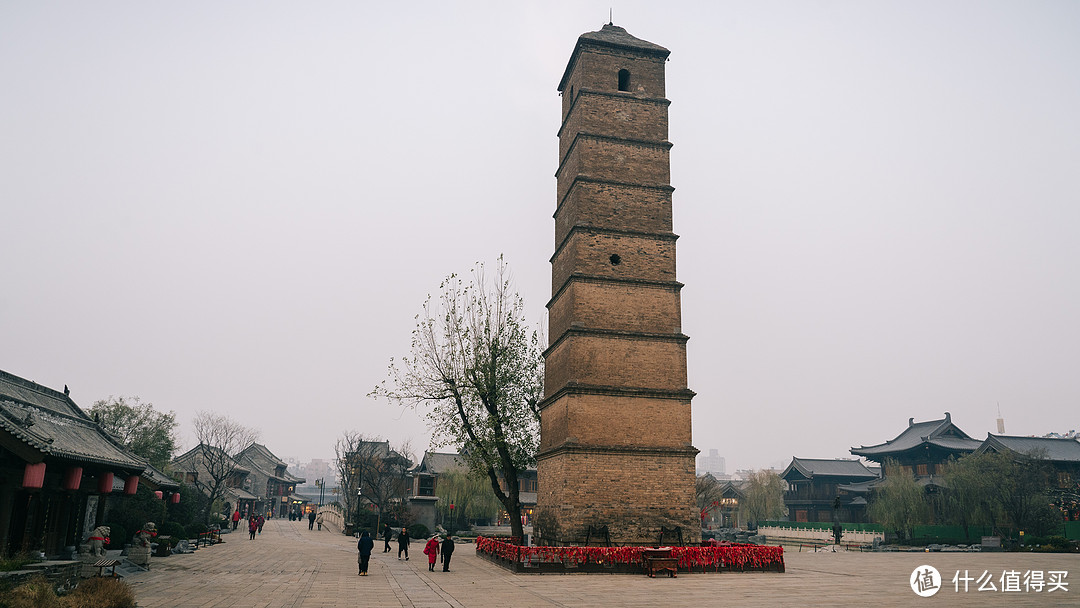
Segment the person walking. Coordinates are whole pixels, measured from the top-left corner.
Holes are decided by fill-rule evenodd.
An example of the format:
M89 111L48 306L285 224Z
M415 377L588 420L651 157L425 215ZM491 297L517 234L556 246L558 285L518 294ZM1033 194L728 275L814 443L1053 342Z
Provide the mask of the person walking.
M451 559L454 549L454 543L450 535L448 533L442 543L441 550L441 557L443 565L443 572L448 572Z
M260 514L257 519L257 525L258 533L261 534L265 522L265 518Z
M402 528L398 537L399 553L398 560L401 560L402 553L404 553L405 561L409 560L408 551L410 539L406 528Z
M310 511L308 515L309 530L313 530L314 528L314 524L316 519L316 515L314 511Z
M385 543L383 553L392 551L390 544L393 536L393 532L391 528L388 523L384 523L383 539Z
M249 539L254 541L258 528L257 519L252 515L248 522L249 532Z
M428 556L429 564L429 571L434 571L436 559L439 555L439 540L437 534L428 540L423 551L424 554Z
M363 531L358 542L358 554L359 576L367 576L369 561L374 545L374 540L370 537L368 531Z
M319 513L316 519L316 523L318 527L318 530L321 531L323 523L323 514Z
M238 507L232 515L232 529L235 530L237 529L239 521L241 517Z

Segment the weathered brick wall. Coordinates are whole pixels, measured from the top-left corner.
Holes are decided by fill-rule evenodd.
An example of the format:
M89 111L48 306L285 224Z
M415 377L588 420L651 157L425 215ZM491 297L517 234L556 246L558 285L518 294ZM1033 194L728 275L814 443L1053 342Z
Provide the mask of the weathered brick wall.
M664 62L653 57L643 57L638 53L605 48L587 47L577 54L575 66L564 88L562 103L562 117L566 117L576 96L584 89L616 93L620 93L618 89L618 75L620 70L625 69L630 72L630 84L628 92L621 92L622 95L662 99L666 97L665 86L665 67Z
M685 542L700 542L700 521L694 508L694 454L632 453L585 453L561 454L555 458L543 458L538 462L539 488L537 503L540 516L536 524L542 539L551 543L581 542L590 526L609 526L612 541L619 544L653 544L658 540L661 527L682 527ZM662 496L663 500L642 500L642 497Z
M683 448L689 447L691 440L690 403L688 399L680 400L655 397L625 397L605 395L571 393L546 406L542 418L540 452L551 450L564 444Z
M669 156L670 145L657 142L645 142L634 140L623 140L580 134L572 144L562 164L557 171L557 197L561 200L574 180L580 176L594 179L621 182L629 182L646 186L662 187L670 185Z
M672 233L672 201L670 188L657 188L641 187L628 184L615 184L577 179L572 184L566 198L562 200L554 215L556 227L555 232L555 245L559 246L573 226L580 225L604 226L611 229L661 233Z
M545 395L553 395L557 390L570 383L605 386L644 388L663 390L683 390L687 388L685 354L685 343L681 341L629 336L613 336L589 334L572 334L565 339L558 342L549 350L546 360Z
M676 251L674 235L633 235L596 232L590 229L580 229L573 232L564 242L552 261L552 294L556 293L563 285L572 272L592 276L660 281L674 281L676 277Z
M560 130L559 162L565 157L574 137L560 137L564 134L588 133L609 135L630 139L664 142L668 139L667 100L632 97L625 93L586 91L581 92Z
M617 283L575 278L568 283L562 293L552 301L549 307L549 338L552 343L571 327L580 327L626 331L676 334L681 332L680 294L677 285L654 285L635 283Z

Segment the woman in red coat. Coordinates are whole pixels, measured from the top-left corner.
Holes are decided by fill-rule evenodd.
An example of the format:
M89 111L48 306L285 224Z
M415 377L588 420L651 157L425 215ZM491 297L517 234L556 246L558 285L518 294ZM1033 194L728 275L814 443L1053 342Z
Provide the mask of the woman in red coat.
M428 557L429 563L429 571L434 571L434 567L439 553L439 543L438 536L436 535L428 540L423 551Z

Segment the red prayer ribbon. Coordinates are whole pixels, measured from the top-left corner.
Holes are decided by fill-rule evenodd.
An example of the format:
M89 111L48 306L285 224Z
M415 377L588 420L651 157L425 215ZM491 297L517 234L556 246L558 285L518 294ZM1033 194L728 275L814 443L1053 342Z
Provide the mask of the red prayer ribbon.
M622 564L642 564L645 547L560 547L520 546L486 537L478 537L475 550L514 562L566 563L607 565ZM726 544L716 546L696 547L672 547L672 556L678 560L678 566L687 570L696 568L760 569L783 565L783 548L744 544Z

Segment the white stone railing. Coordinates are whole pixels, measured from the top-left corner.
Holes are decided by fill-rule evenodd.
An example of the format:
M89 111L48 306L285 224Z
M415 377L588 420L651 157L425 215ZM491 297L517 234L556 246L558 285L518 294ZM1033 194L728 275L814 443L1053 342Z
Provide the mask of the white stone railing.
M760 526L757 533L764 535L770 541L780 541L784 540L799 541L822 541L828 543L833 543L833 535L831 530L810 528ZM883 540L883 533L879 532L858 531L844 530L840 541L844 544L872 544L875 538Z
M338 533L342 533L344 529L344 517L340 506L336 504L328 504L318 508L318 515L321 515L323 519L323 525Z

